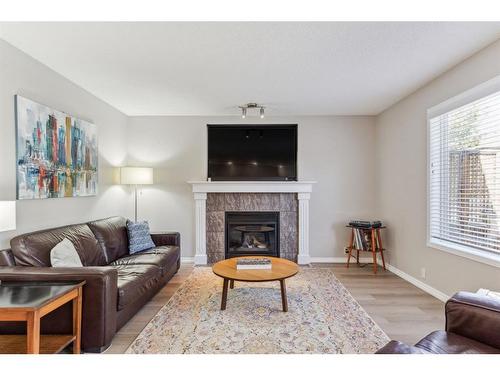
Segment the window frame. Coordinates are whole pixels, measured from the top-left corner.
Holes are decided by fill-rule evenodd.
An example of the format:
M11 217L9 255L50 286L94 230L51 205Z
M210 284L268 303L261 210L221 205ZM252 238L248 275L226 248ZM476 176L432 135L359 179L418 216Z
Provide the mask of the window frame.
M427 110L427 179L426 184L427 194L427 223L426 227L427 235L427 247L439 250L492 266L500 268L500 254L497 254L442 240L431 237L431 161L431 127L430 120L435 117L494 93L500 91L500 75L485 82L432 107Z

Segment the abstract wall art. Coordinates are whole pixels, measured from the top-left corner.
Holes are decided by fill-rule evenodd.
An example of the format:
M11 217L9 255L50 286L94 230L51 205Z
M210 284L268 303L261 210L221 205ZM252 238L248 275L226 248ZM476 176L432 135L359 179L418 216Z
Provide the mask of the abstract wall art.
M92 196L97 194L98 182L98 160L97 135L95 125L17 95L15 99L16 110L17 152L16 164L17 168L17 199L36 199L85 196Z

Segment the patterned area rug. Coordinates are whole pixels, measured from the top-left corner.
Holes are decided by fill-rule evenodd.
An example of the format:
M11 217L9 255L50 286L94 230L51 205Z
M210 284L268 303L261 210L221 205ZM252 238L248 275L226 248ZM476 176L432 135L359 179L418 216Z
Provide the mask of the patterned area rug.
M210 268L195 268L189 278L144 329L128 349L126 353L158 353L169 354L190 353L194 354L233 353L268 353L272 354L289 353L373 353L389 341L387 336L336 278L330 268L302 268L297 275L287 280L288 313L282 312L279 282L261 283L235 283L235 289L229 291L226 311L220 311L222 279L214 275Z

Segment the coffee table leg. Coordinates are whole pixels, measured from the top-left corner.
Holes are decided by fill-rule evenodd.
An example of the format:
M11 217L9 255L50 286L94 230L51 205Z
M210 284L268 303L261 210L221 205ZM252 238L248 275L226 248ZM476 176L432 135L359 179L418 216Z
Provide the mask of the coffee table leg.
M283 312L287 312L288 310L287 297L286 293L286 289L285 280L283 279L284 280L280 280L281 292L282 302Z
M221 310L225 310L226 308L227 296L228 290L228 286L229 280L225 278L224 277L223 284L222 298L221 305Z
M230 282L230 289L234 289L234 280L231 279Z

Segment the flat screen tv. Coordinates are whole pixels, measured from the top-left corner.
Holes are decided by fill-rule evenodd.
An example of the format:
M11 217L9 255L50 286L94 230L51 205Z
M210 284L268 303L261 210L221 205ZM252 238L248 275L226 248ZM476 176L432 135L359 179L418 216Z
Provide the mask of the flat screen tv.
M208 125L208 177L213 181L253 181L257 180L268 181L297 181L297 125Z

